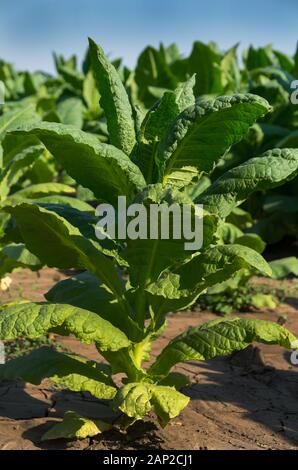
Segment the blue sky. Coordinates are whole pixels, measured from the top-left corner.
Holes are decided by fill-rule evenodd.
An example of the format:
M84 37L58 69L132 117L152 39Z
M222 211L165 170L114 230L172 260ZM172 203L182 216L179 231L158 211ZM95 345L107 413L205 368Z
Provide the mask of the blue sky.
M127 65L134 65L137 55L146 44L158 45L161 40L166 44L176 41L184 53L188 53L194 40L199 39L205 42L212 40L219 42L222 48L226 48L240 41L243 48L252 42L256 45L263 45L273 43L285 52L293 53L298 37L297 31L298 5L297 0L155 0L0 0L0 57L13 63L20 69L40 69L53 71L52 50L67 55L76 52L81 59L87 46L87 36L93 37L113 58L123 56Z

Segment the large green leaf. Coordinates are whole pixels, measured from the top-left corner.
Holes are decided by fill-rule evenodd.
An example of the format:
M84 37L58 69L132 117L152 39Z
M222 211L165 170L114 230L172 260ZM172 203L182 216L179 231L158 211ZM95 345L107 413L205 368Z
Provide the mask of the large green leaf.
M47 198L41 198L38 205L49 211L53 212L57 214L65 219L71 224L79 229L82 234L87 238L91 238L96 242L97 238L95 234L95 229L97 221L98 220L94 214L94 208L86 203L83 203L80 209L65 204L47 203L42 202ZM83 210L86 208L88 210Z
M44 197L32 202L36 202L39 206L57 214L67 220L72 225L77 228L84 237L92 240L95 247L101 252L107 256L114 258L120 266L127 266L127 263L122 256L121 251L121 245L111 238L106 238L102 240L99 240L96 235L96 225L98 221L97 217L94 214L94 208L86 203L77 199L64 196L51 196L47 197ZM73 200L75 204L72 203Z
M205 209L218 215L223 218L227 217L235 207L241 204L251 194L256 191L270 189L280 185L294 178L298 173L298 149L275 149L266 152L260 157L252 158L243 164L228 171L219 178L203 193L197 198L196 202L203 204Z
M149 110L142 123L138 137L138 145L136 151L135 161L141 169L147 183L151 183L157 177L156 162L156 154L158 145L166 129L172 120L186 108L194 104L193 88L195 81L195 75L191 79L179 85L175 91L169 91L165 92L162 98Z
M174 120L160 143L158 155L160 170L164 178L164 182L177 185L184 185L188 182L195 172L209 172L222 155L234 144L240 141L247 133L251 125L271 108L266 100L255 95L247 94L237 94L219 97L214 100L199 100L196 105L185 110Z
M37 385L40 384L43 379L47 378L56 384L77 392L85 391L90 393L97 398L104 399L109 399L113 398L117 390L110 376L109 366L102 364L98 364L81 357L57 352L52 349L44 347L44 348L34 350L30 353L10 361L5 364L0 366L0 379L9 380L14 380L21 377L24 381Z
M127 263L122 256L121 251L121 245L115 240L111 238L106 238L102 240L99 240L96 235L96 225L98 221L94 214L94 208L88 204L75 198L71 198L66 196L50 196L30 201L35 203L49 211L53 212L64 218L72 225L78 229L84 237L92 240L94 246L101 252L107 256L114 258L120 266L127 266Z
M205 360L220 356L226 355L238 350L246 348L250 343L254 341L267 344L277 344L286 348L293 349L298 347L298 341L296 337L285 328L277 323L261 320L253 319L234 318L225 320L220 319L206 323L198 327L191 328L170 342L157 358L155 363L151 367L149 372L153 375L162 376L167 375L171 368L178 363L193 360Z
M92 312L65 304L33 303L29 302L12 306L2 311L0 318L0 339L12 340L20 337L32 339L38 338L48 331L52 331L57 329L64 334L73 334L82 342L90 344L95 342L102 351L117 351L130 345L130 342L124 333L109 322L98 315Z
M248 247L240 245L220 245L209 249L205 252L194 257L188 262L177 268L172 272L167 272L159 278L157 282L147 286L146 291L156 321L163 319L163 315L171 311L175 311L186 308L192 304L204 290L229 279L238 272L244 269L252 270L270 276L271 272L270 268L261 255L254 250Z
M99 251L99 245L84 237L79 230L62 217L50 211L36 205L24 203L16 206L5 207L5 210L11 214L19 227L20 231L28 249L38 256L44 263L51 267L66 268L81 268L89 270L101 279L102 283L113 292L120 301L122 297L122 289L117 272L111 260L110 260Z
M44 122L37 125L27 126L21 128L16 132L26 135L28 134L37 136L54 156L68 173L71 176L80 184L91 189L98 198L113 203L117 203L117 196L125 195L130 199L136 191L141 189L146 185L142 174L138 167L132 163L128 156L119 149L113 146L101 143L95 135L89 134L73 127L55 123L48 123Z
M126 91L119 75L115 68L109 61L105 55L101 47L96 44L92 39L89 39L89 51L93 72L98 89L100 93L100 103L105 112L107 119L108 128L111 144L120 149L129 156L135 144L135 137L134 122L132 116L132 109Z

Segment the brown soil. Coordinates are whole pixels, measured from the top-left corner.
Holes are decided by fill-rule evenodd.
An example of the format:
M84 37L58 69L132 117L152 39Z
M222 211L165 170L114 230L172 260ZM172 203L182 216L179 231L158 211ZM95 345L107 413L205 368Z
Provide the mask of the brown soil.
M38 387L20 382L0 382L0 449L171 449L298 449L298 367L292 366L287 351L275 346L259 346L249 348L230 357L203 362L190 362L178 366L177 370L187 374L192 385L183 391L191 398L188 408L162 430L152 414L143 422L138 422L125 434L115 430L105 433L98 439L86 439L79 441L66 441L58 440L46 443L41 443L41 436L55 422L59 421L66 410L73 410L87 417L114 421L115 417L110 411L106 403L92 398L87 394L55 390L47 380ZM18 298L28 298L36 301L44 299L42 294L58 280L67 275L50 269L45 269L38 275L25 270L12 275L13 283L8 293L1 293L1 304ZM194 326L214 318L213 314L206 312L187 312L169 317L169 326L165 334L157 340L153 352L154 356L172 338L190 326ZM287 327L298 335L298 297L292 296L274 312L240 314L278 321L281 316L287 316ZM74 338L60 338L60 342L75 352L98 360L98 354L92 346L79 344ZM272 287L278 285L270 280Z

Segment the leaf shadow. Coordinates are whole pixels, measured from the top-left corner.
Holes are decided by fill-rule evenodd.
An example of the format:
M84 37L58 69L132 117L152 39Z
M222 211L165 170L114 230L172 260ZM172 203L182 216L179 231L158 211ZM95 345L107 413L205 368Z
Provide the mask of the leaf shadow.
M19 380L14 381L0 381L0 416L12 419L28 419L45 417L47 414L50 402L46 398L44 394L37 388L31 387L33 388L28 389L23 381Z
M42 441L41 438L54 424L57 424L57 421L50 418L48 418L46 422L29 428L22 433L22 438L29 440L35 444L39 448L43 450L65 450L72 445L73 445L73 441L62 439L58 439L46 441Z

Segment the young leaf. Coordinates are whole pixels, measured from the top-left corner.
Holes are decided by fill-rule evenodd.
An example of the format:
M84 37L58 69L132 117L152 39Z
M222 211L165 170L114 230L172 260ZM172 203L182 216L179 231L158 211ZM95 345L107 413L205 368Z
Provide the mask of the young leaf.
M135 161L142 171L147 183L151 183L157 177L156 160L155 162L158 144L160 141L164 132L172 120L186 108L194 104L193 88L195 83L195 75L187 81L179 85L175 91L169 91L165 92L160 100L149 110L142 123L138 137L138 144L136 151Z
M241 71L239 67L237 55L237 51L239 44L237 44L230 48L224 55L222 59L220 64L222 72L223 72L222 77L222 83L226 91L227 90L231 90L234 92L240 91L241 85Z
M94 114L98 113L100 109L99 105L100 95L96 87L94 77L92 71L90 70L87 74L84 80L83 89L83 96L86 103L90 111Z
M164 179L164 183L184 185L189 181L189 173L209 172L222 155L234 144L240 141L246 134L250 126L259 118L268 112L270 107L266 100L255 95L245 94L237 94L229 96L223 96L214 100L206 101L201 100L193 107L188 108L179 115L172 123L159 145L158 160L161 173Z
M142 418L151 410L152 406L150 402L151 398L151 394L150 385L146 383L129 383L120 389L117 393L114 399L113 404L113 408L116 410L120 409L124 413L128 416L137 420Z
M246 348L250 343L254 341L267 344L277 344L289 349L294 349L298 347L298 339L280 324L263 320L236 318L224 320L220 319L206 323L198 327L191 328L170 342L157 358L156 361L149 370L152 375L165 376L176 363L192 360L205 360L229 354L234 351L240 350Z
M135 137L134 122L132 116L132 109L125 89L118 73L114 67L108 60L101 47L96 44L93 40L89 38L89 51L94 77L101 97L100 103L105 112L107 119L110 141L113 145L123 151L127 155L129 156L135 144Z

